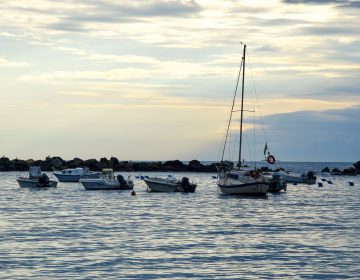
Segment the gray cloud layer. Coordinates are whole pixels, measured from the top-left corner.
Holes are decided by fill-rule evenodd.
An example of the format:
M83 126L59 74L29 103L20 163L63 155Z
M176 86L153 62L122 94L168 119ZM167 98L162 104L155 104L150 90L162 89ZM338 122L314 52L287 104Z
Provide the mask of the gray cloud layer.
M345 7L360 8L360 1L356 0L283 0L284 3L293 4L335 4L340 7Z
M358 129L360 126L360 106L339 110L330 110L322 112L307 111L272 115L264 118L264 122L268 126L270 143L277 143L274 152L278 155L280 160L291 160L295 158L299 160L304 160L319 161L319 159L333 161L345 161L349 159L355 160L360 153L360 147L357 142L360 138L360 132Z

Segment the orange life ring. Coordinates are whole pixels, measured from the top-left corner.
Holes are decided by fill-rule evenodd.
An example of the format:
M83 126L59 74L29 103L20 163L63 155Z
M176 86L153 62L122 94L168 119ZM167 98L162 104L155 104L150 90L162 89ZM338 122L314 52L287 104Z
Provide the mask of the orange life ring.
M274 156L273 155L269 155L267 158L267 162L270 164L274 164L276 160Z

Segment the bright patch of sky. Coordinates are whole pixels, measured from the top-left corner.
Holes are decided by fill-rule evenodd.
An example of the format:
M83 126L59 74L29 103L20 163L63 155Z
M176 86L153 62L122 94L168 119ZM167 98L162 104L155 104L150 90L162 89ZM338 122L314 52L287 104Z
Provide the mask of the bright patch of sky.
M157 160L180 159L219 160L237 75L242 53L241 41L248 45L248 57L245 108L261 110L266 137L256 137L259 148L266 141L274 154L281 160L322 161L359 161L359 125L356 120L360 118L360 1L320 0L223 1L193 0L142 0L134 1L92 0L68 1L32 0L0 1L0 73L0 117L2 154L14 158L43 158L48 155L70 159L74 157L95 158L115 156L124 160ZM246 133L252 134L252 115L247 114ZM262 159L261 150L256 157Z

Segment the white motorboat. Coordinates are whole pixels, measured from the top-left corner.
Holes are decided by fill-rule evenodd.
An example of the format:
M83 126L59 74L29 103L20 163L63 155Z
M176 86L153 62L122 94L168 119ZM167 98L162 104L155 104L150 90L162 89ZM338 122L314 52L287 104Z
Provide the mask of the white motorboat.
M54 171L53 174L57 177L60 182L79 182L80 178L100 178L101 176L101 172L95 172L89 171L88 167L81 167L77 168L71 169L66 169L59 171Z
M246 44L244 45L243 51L243 55L232 104L230 116L228 123L224 146L223 149L221 162L218 167L218 179L217 184L223 194L229 194L256 195L263 196L267 194L269 187L269 183L263 175L255 169L251 170L244 170L241 159L243 130L243 116L244 110L243 106L244 102L244 93L245 71ZM237 168L233 168L232 163L229 165L224 162L224 155L229 133L231 129L231 123L234 112L240 112L240 127L239 150ZM242 85L241 106L241 110L233 110L236 102L236 97L241 73L242 71ZM271 155L268 156L271 157L271 162L275 162L275 158Z
M99 178L81 178L79 182L81 183L86 190L130 190L134 188L134 184L130 177L130 175L126 181L125 179L122 175L118 175L115 177L112 169L104 169L103 172L102 176Z
M196 188L197 185L193 183L190 183L188 178L184 177L180 180L170 176L169 175L165 180L165 178L151 177L142 179L144 180L144 181L147 185L149 190L153 191L154 192L191 192L191 193L195 192Z
M287 182L291 183L295 183L310 184L308 185L314 184L316 183L317 177L316 177L314 172L310 171L306 173L297 173L289 171L285 172L286 171L280 171L279 173L283 179L284 180Z
M45 173L41 173L41 168L38 166L31 166L29 170L29 177L18 177L17 180L18 183L21 188L41 188L56 187L57 185L57 181L51 180L49 178Z

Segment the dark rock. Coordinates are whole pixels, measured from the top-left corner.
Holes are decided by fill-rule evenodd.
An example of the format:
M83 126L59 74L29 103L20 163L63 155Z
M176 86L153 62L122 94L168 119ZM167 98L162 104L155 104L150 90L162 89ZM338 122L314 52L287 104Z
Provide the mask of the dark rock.
M325 167L321 172L326 173L330 173L330 171L329 167Z
M331 175L342 175L343 174L342 171L337 168L335 168L331 170Z
M53 157L50 161L50 162L52 166L53 167L57 169L61 167L65 162L61 157Z
M358 173L358 169L357 171L354 167L351 167L344 169L342 173L344 174L342 175L356 176Z
M88 170L95 171L101 171L101 167L99 162L95 159L87 159L89 160L85 160L84 165L88 167L90 169Z
M100 165L102 169L107 168L113 168L113 162L108 160L105 156L104 158L101 158L100 161Z
M179 172L183 171L187 171L187 170L186 166L182 162L178 160L173 160L175 161L166 161L163 165L162 167L162 171L179 171Z
M360 171L360 161L356 162L355 164L353 164L355 168L355 169Z
M191 160L188 165L188 170L192 172L207 172L207 167L202 164L197 160Z

